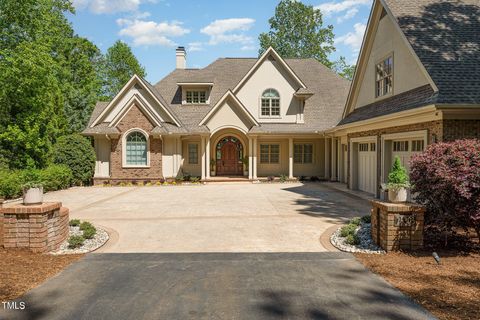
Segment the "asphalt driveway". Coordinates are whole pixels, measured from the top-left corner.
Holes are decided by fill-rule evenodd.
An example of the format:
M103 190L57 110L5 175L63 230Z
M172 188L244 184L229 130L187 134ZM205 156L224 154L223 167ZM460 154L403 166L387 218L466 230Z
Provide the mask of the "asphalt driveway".
M349 319L434 319L428 313L389 285L384 280L369 272L349 254L340 253L175 253L105 254L90 254L41 286L33 290L19 300L26 303L26 309L5 313L0 310L0 319L113 319L156 319Z
M101 251L114 253L163 252L321 252L326 250L320 243L321 234L334 224L342 223L350 217L369 214L369 205L367 201L329 188L319 183L257 184L246 183L234 184L223 184L196 185L186 186L128 187L101 187L77 188L46 194L46 201L62 201L64 205L70 208L70 217L84 219L105 227L112 233L112 241Z

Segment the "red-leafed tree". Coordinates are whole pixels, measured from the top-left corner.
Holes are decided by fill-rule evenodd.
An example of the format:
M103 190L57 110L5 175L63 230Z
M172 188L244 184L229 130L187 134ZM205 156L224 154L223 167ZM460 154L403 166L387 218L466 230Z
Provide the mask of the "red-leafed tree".
M474 228L480 239L480 140L474 139L470 140L458 140L454 142L438 143L428 146L425 151L412 157L410 178L417 201L427 206L426 223L439 227L444 231L451 232L454 227L466 229Z

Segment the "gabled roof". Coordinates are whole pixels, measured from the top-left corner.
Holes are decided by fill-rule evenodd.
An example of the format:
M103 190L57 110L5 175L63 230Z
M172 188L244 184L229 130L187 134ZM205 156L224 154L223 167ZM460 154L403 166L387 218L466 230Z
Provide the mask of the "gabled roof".
M248 120L250 120L253 125L258 125L258 122L256 120L241 102L230 89L224 95L208 113L206 114L204 118L200 121L199 126L201 126L205 125L210 118L217 112L219 108L221 108L224 103L228 99L230 99L234 101L238 107L241 112L246 116Z
M306 86L303 82L295 73L280 55L270 46L258 59L256 62L242 79L240 80L232 91L236 93L248 79L266 59L271 56L277 61L279 62L281 66L285 68L295 81L299 84L300 88L306 88Z
M480 104L480 0L382 0L398 24L406 38L437 87L439 92L437 100L437 104Z

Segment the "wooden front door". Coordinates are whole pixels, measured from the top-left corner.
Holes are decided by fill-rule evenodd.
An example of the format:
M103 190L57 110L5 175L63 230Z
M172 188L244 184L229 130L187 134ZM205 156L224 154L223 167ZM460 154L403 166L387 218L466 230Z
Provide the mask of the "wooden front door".
M217 144L216 151L216 169L217 175L243 175L243 165L241 161L241 157L243 153L242 146L240 142L237 138L232 137L228 137L223 139Z

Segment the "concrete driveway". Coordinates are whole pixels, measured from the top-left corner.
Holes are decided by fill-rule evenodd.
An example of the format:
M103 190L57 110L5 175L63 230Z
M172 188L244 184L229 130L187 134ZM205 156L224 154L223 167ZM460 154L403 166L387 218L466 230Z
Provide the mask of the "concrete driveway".
M101 187L77 188L46 194L46 201L62 201L65 206L70 208L70 218L80 218L108 228L112 235L112 241L100 251L118 253L159 252L321 252L326 250L319 240L323 232L333 225L341 223L350 217L369 214L369 204L364 200L332 189L319 183L260 184L238 183L184 186L130 187Z

